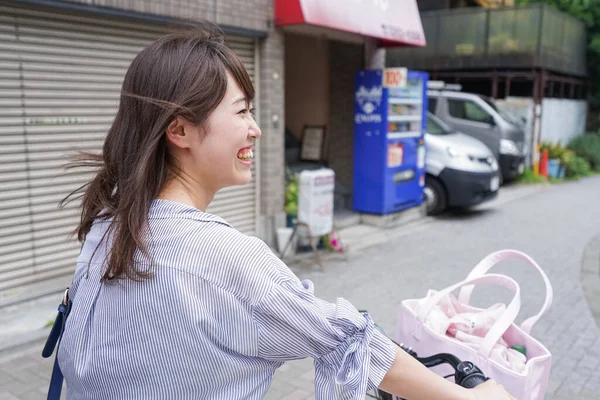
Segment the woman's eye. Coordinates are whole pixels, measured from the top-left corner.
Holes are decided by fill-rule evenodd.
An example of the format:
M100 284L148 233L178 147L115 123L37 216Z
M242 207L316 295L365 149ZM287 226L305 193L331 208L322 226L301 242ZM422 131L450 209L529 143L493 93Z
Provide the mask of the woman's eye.
M255 108L251 108L249 109L243 109L238 112L238 114L244 114L249 113L254 116Z

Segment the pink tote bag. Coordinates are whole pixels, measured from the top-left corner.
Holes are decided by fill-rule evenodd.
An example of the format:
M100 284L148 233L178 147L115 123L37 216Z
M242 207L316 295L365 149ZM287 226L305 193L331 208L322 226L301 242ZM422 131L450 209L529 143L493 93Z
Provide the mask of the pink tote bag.
M485 375L503 385L513 397L519 400L543 400L547 389L551 365L551 354L545 346L531 336L530 332L533 326L550 307L553 296L552 287L546 275L536 262L524 253L513 250L503 250L487 256L474 268L465 280L439 291L426 301L419 299L404 300L401 304L397 329L397 342L416 351L421 358L438 353L450 353L464 361L471 361L481 369ZM505 287L512 291L514 295L511 301L483 339L477 350L464 343L446 335L440 334L430 329L425 323L427 316L444 297L460 288L458 299L464 309L475 312L482 310L469 305L470 295L476 285L492 285ZM516 259L525 261L540 273L546 286L546 297L541 310L518 326L514 322L520 310L521 305L520 286L508 276L486 273L501 260ZM524 346L528 352L524 372L518 373L498 363L490 358L491 350L502 337L509 346L516 345ZM432 369L443 377L454 372L452 368L443 365Z

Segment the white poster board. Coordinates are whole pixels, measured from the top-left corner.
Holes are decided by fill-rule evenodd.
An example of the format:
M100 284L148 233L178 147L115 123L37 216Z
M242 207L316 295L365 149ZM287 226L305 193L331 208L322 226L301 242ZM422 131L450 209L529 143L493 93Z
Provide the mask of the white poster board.
M333 170L326 168L321 169L308 171L309 170L302 171L299 176L298 220L307 224L310 228L313 236L319 236L327 234L331 232L333 228L335 174Z

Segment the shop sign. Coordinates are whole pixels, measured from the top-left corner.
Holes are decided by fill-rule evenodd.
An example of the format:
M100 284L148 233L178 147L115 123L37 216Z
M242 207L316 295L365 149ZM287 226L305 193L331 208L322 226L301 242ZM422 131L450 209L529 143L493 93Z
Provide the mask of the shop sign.
M307 24L354 33L368 37L378 38L387 42L407 44L417 46L425 46L426 42L416 0L275 0L275 22L277 26Z

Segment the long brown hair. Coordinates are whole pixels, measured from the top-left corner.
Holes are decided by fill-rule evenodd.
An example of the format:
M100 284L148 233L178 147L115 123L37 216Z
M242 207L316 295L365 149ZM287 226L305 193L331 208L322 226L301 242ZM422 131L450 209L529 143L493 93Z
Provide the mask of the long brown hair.
M165 131L174 118L180 116L200 127L223 99L227 88L227 72L231 73L250 102L254 97L254 87L239 57L225 45L223 34L215 26L208 23L197 24L193 27L165 35L140 52L132 62L124 78L118 111L104 142L102 156L84 152L70 167L94 167L98 170L92 180L65 198L62 203L81 197L81 219L76 232L79 241L84 241L96 219L110 220L109 236L112 244L103 281L115 278L141 279L152 277L151 270L134 265L135 252L139 249L148 256L147 246L144 242L150 205L177 168L167 151Z

